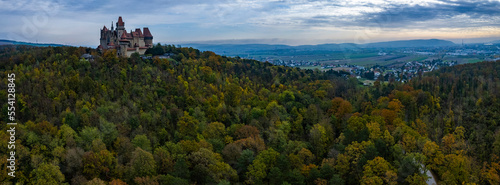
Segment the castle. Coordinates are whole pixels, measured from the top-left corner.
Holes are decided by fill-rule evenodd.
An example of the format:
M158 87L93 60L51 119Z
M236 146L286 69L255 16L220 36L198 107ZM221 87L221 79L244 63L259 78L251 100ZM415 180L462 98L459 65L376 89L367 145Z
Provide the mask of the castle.
M121 16L118 18L118 22L116 22L116 29L113 28L113 22L111 25L111 29L108 29L105 25L100 31L100 44L98 47L99 50L116 49L118 56L129 57L134 53L137 52L142 55L144 54L147 49L153 47L153 37L148 28L144 27L142 33L140 28L137 28L129 33L125 29L125 25Z

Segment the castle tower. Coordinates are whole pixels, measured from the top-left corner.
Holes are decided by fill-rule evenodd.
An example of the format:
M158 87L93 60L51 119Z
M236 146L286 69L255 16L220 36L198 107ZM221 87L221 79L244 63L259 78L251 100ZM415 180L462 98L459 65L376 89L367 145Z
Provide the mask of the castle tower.
M125 30L123 29L125 29L124 25L125 23L123 21L121 16L119 16L118 22L116 24L117 29Z
M135 28L137 29L133 32L135 33L134 36L134 40L138 47L143 47L145 46L144 41L144 34L143 36L141 29L139 28Z
M123 36L121 35L123 34L125 29L124 25L125 23L123 21L121 16L119 16L118 21L116 24L117 37Z
M143 33L145 45L145 47L150 47L150 49L153 45L153 41L152 43L153 38L152 34L150 32L148 27L144 27L143 30L144 35Z
M126 30L122 30L124 31L120 37L119 44L120 44L120 48L117 54L121 56L127 56L127 49L130 45L130 40L128 40L129 38L127 35Z
M108 34L107 36L108 30L106 26L104 26L103 29L101 29L100 45L100 46L104 48L102 49L107 49L107 43L109 42L108 39Z

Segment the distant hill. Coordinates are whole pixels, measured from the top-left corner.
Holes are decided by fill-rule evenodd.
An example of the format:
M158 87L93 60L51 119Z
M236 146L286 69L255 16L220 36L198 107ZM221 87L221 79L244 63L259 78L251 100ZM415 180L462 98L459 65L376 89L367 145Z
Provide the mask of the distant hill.
M1 40L0 38L0 46L3 45L25 45L39 47L57 46L68 46L66 45L59 44L47 43L37 43L23 42L8 40Z
M445 40L433 39L426 40L406 40L382 42L363 44L346 43L336 44L303 45L296 46L282 45L258 44L211 44L189 43L181 45L186 46L205 51L212 51L219 54L233 56L244 54L253 54L261 52L267 52L271 51L281 53L279 52L302 51L336 51L355 50L365 48L425 48L444 47L457 46L453 42Z
M194 43L190 44L186 44L182 46L186 46L191 47L198 49L206 51L211 50L209 51L213 51L217 53L221 51L231 50L233 52L246 52L251 51L272 50L287 49L291 49L295 48L292 46L284 45L280 45L258 44L222 44L218 45L206 44L199 44Z
M488 43L496 44L500 44L500 40L495 40Z
M365 44L363 46L367 48L391 48L410 47L439 47L456 46L456 44L450 41L444 40L434 39L430 39L426 40L422 39L423 40L405 40L395 41L381 42Z

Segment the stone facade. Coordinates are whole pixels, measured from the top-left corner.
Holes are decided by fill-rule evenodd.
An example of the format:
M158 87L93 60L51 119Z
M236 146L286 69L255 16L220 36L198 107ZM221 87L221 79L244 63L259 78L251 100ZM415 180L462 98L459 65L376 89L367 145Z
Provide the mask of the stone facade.
M125 24L120 16L116 25L116 30L111 24L111 29L108 29L105 25L100 31L100 44L98 47L99 50L116 49L118 56L128 57L135 52L137 52L141 55L143 55L147 49L153 47L153 37L148 28L144 27L142 32L140 28L137 28L129 33L125 29Z

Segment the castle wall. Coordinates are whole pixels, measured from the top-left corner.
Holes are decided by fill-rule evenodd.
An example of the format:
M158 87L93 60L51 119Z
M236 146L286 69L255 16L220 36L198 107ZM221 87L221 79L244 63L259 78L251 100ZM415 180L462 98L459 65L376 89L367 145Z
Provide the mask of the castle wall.
M146 39L145 37L144 41L145 45L152 47L153 46L152 39Z

